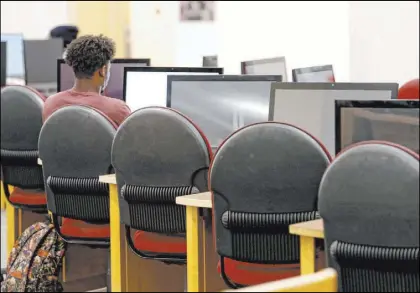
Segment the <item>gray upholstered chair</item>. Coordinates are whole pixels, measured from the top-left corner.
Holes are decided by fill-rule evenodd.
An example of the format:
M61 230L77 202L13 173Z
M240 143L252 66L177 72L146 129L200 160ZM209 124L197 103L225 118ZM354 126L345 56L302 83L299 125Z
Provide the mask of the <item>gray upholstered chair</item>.
M15 207L29 210L33 212L42 213L46 213L46 199L44 191L44 185L42 167L38 165L37 161L38 157L38 139L42 124L42 114L45 98L40 94L31 88L22 86L7 86L1 89L1 177L6 199ZM13 187L12 191L8 188Z
M319 192L319 212L324 221L325 239L329 265L337 270L339 277L339 289L344 292L420 292L419 264L419 155L401 146L385 142L367 142L353 145L339 154L327 170L322 180Z
M134 253L143 258L158 260L166 263L185 264L186 260L186 253L185 234L186 230L185 207L177 205L174 199L178 196L208 191L207 173L211 158L211 149L205 137L191 121L181 114L169 108L155 107L141 109L131 114L119 128L115 137L112 150L112 163L116 173L119 197L121 220L125 226L127 241ZM169 236L167 242L151 242L150 233L156 233Z
M48 209L51 213L56 230L68 243L87 245L93 247L109 247L110 240L109 221L109 193L107 184L99 182L99 176L112 173L111 156L111 148L117 126L104 114L92 108L83 106L69 106L60 109L53 113L45 122L42 128L39 139L39 154L43 164L45 184L48 203ZM92 224L90 228L80 228L76 221L81 221Z
M213 195L213 214L217 252L221 257L221 274L226 283L232 288L284 278L287 274L284 267L267 274L257 273L259 268L250 266L248 271L243 270L244 262L252 264L288 265L295 264L299 275L299 238L288 233L289 224L317 219L317 206L318 188L323 174L330 162L331 158L324 146L311 135L302 130L287 124L269 122L256 124L242 128L228 138L219 148L214 158L210 172L210 188ZM243 263L237 263L235 268L235 260Z

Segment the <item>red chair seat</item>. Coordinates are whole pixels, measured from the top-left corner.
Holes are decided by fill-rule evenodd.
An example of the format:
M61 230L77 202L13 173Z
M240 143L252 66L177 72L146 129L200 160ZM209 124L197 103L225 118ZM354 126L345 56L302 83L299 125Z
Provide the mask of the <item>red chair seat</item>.
M110 238L110 229L109 225L99 225L89 224L85 222L71 219L63 218L61 228L61 232L64 236L82 238Z
M225 258L225 273L231 281L237 284L242 285L250 286L251 285L256 285L268 282L275 281L292 277L299 276L300 274L300 264L273 265L253 264L237 261L231 259ZM219 262L218 269L219 273L221 273L221 268Z
M41 192L38 193L25 191L19 188L15 187L10 195L9 199L12 204L34 206L46 205L47 201L45 193Z
M186 254L186 243L185 238L179 237L168 236L152 233L141 231L136 231L134 235L133 240L135 248L141 251L157 253L167 253L182 254Z

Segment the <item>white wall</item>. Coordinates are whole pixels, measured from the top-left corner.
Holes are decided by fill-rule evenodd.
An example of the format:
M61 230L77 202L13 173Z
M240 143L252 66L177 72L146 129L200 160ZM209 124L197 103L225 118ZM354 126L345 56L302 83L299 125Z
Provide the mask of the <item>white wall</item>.
M231 73L240 73L240 61L270 57L285 56L289 73L293 68L334 63L337 79L347 79L349 71L348 7L348 2L328 2L324 1L308 2L274 1L244 2L238 3L231 1L220 2L217 13L219 33L221 37L221 46L219 54L220 63L225 67L225 71Z
M388 82L395 81L402 83L415 78L419 77L419 1L382 1L378 2L366 1L355 1L350 3L350 76L352 81L363 81L367 82L378 81Z
M68 24L67 1L1 1L1 33L23 33L25 38L30 39L44 39L49 37L49 31L54 27L58 25Z
M290 74L292 68L333 63L337 81L396 81L402 83L419 75L419 18L418 1L402 1L398 2L332 1L299 2L285 1L280 2L256 1L246 2L220 1L216 3L216 19L214 23L179 23L179 8L178 1L132 1L132 18L131 37L133 57L152 57L152 65L171 66L201 66L202 55L219 55L219 65L224 67L226 73L236 74L240 72L240 61L279 56L285 56Z

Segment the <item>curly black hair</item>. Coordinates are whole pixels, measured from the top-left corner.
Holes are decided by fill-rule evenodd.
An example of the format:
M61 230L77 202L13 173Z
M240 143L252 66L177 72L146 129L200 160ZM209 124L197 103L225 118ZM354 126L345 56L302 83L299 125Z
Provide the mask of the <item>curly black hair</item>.
M107 64L114 57L116 49L115 48L115 42L111 39L102 35L97 36L91 35L85 35L74 40L68 45L64 57L66 63L73 68L76 78L92 78L94 73L103 66Z

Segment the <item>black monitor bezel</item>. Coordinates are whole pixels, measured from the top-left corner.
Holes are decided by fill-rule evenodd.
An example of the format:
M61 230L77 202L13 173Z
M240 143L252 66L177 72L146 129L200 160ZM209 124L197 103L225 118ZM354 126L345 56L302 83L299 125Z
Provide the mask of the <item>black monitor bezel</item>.
M126 67L124 68L123 91L123 98L125 102L126 100L126 89L127 73L130 72L185 72L206 73L212 73L214 72L219 74L223 74L224 70L223 68L217 67Z
M335 77L332 63L327 65L316 66L301 68L296 68L292 70L292 81L295 82L299 82L297 81L297 77L299 74L308 73L319 72L330 71L332 72L334 79Z
M274 119L275 94L276 90L341 90L345 90L349 91L354 90L371 90L380 91L391 90L391 99L396 99L398 92L399 87L398 83L340 83L306 83L284 82L276 82L271 85L270 97L269 116L269 121L273 121Z
M2 73L1 79L1 83L0 85L1 87L6 86L7 82L7 42L5 41L1 41L1 53L3 58L4 55L4 60L3 59L1 60L5 62L2 62L1 67L1 75ZM3 79L4 77L4 81Z
M392 109L399 108L412 109L419 108L420 102L419 100L404 100L393 99L389 100L335 100L335 146L336 154L342 151L341 140L340 141L341 133L341 109L346 108L373 108Z
M0 35L11 36L21 36L22 44L22 52L23 66L23 70L25 71L22 77L24 80L26 86L26 68L25 51L25 41L23 33L1 33ZM7 81L7 77L16 78L18 77L8 76L7 70L6 72L6 83ZM7 54L6 56L6 63L7 61ZM6 41L5 41L6 43L8 42Z
M255 65L266 64L282 62L285 64L286 71L287 73L287 67L285 55L280 57L276 57L260 59L244 61L241 62L241 74L245 75L249 75L246 72L246 67L249 66ZM283 77L284 82L285 81L287 81L287 76Z
M231 82L248 82L261 81L278 82L282 82L282 75L211 75L213 76L205 75L171 75L173 76L168 75L167 80L167 101L166 106L170 108L171 104L172 82L177 81L184 81L215 82L213 81L220 82L226 81Z
M151 59L149 58L116 58L111 60L111 63L135 63L146 64L146 66L150 66L151 62ZM61 74L61 64L64 64L65 62L63 58L59 59L57 59L57 92L60 92L61 90L60 86ZM124 75L125 77L125 72Z

